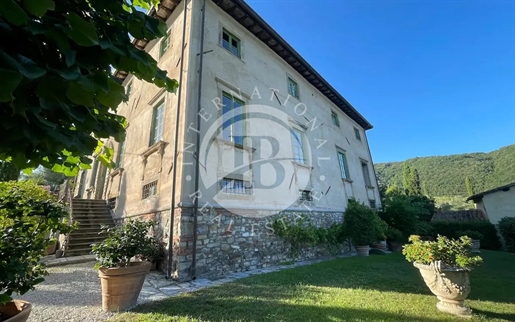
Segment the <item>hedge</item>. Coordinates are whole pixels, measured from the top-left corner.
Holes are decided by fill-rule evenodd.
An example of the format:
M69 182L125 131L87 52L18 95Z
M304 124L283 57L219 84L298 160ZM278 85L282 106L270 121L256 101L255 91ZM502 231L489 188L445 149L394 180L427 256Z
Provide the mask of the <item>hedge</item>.
M500 232L506 244L506 250L509 252L515 252L515 217L504 217L499 221L498 226Z
M458 238L460 231L470 230L478 232L484 236L481 240L481 248L485 249L494 250L501 250L501 245L497 231L494 225L487 221L464 222L448 221L435 221L430 223L434 230L434 234L438 234L452 238Z

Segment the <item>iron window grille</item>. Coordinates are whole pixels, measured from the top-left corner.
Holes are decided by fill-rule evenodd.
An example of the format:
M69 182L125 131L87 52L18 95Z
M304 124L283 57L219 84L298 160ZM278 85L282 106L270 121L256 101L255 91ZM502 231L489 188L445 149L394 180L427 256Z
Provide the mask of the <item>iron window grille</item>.
M221 182L221 189L223 193L231 194L244 195L252 195L252 185L250 182L236 179L224 178L223 178Z
M154 181L144 185L142 188L142 198L143 200L155 195L157 195L157 188L158 180Z

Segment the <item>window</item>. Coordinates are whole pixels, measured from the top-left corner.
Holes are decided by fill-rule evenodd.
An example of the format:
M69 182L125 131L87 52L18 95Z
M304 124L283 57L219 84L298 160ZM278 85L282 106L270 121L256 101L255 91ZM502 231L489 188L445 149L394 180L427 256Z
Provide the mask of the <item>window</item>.
M251 195L252 193L252 185L250 182L236 179L224 178L223 178L221 182L221 188L222 192L230 194L247 195Z
M222 101L223 107L223 114L222 135L223 139L237 144L243 145L244 123L244 115L242 106L244 106L244 102L227 93L223 92L223 97Z
M132 82L129 82L126 87L126 94L127 98L130 97L132 90Z
M116 160L116 166L117 168L121 168L122 166L122 161L125 148L125 140L121 142L120 141L118 148Z
M371 208L374 209L376 209L376 201L371 199L369 199L369 203Z
M361 165L363 173L365 184L367 186L372 186L370 176L368 164L365 162L361 162Z
M158 180L154 181L144 185L142 189L142 198L143 200L155 195L157 195L157 186Z
M223 29L222 40L222 46L236 56L241 58L241 49L240 40L236 37L227 31L227 30Z
M338 160L340 168L341 178L344 179L349 179L348 172L347 162L345 154L342 152L338 151L337 156L338 154Z
M300 131L296 129L291 129L293 144L293 157L294 161L300 164L305 164L305 159L303 143L303 133Z
M112 198L108 199L107 204L107 205L109 208L110 209L115 209L116 205L116 202L117 198L115 197L116 198Z
M333 111L332 110L331 115L332 123L337 126L340 127L339 118L338 120L338 115Z
M357 140L361 141L361 137L360 132L357 128L354 128L355 136Z
M162 140L163 136L164 118L164 112L165 104L164 100L161 101L155 106L153 110L150 141L149 145L151 146Z
M170 33L167 33L165 37L161 40L160 44L159 53L159 58L161 58L168 49L170 45Z
M302 201L311 201L313 200L312 193L310 190L300 190L299 193L299 200Z
M294 97L299 98L299 90L297 82L295 82L292 78L288 77L288 93Z

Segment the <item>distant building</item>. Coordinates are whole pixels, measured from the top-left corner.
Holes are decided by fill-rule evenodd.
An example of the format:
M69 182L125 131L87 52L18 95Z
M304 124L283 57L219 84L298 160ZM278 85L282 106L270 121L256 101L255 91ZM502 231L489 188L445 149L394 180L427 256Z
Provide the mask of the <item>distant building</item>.
M491 223L496 224L504 217L515 217L515 182L503 186L473 195L467 198L467 201L472 200L475 204L477 209L479 209L486 213Z
M167 22L169 36L154 41L138 40L135 45L154 57L171 78L182 79L178 94L171 94L123 72L117 72L116 76L123 81L129 100L118 107L118 113L126 117L128 122L126 141L120 144L112 140L105 143L116 151L116 169L107 169L95 161L91 169L79 173L76 198L106 199L114 207L114 219L139 218L154 219L161 225L163 241L167 244L172 239L170 274L179 281L197 277L222 276L229 272L258 268L287 260L288 253L284 242L272 234L271 220L284 217L294 219L301 214L307 214L314 224L326 226L341 221L349 199L353 198L373 208L380 208L380 197L366 132L373 127L368 121L253 10L243 0L207 0L204 14L202 10L203 0L162 0L157 10L149 12ZM200 126L200 143L197 147L197 133ZM199 162L199 173L194 169Z

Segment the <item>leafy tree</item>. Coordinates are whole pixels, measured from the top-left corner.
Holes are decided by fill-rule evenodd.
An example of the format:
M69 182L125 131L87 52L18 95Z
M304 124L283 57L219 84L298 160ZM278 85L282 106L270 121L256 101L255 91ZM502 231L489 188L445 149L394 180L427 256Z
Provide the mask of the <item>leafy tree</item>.
M24 176L24 179L35 183L41 185L49 185L53 189L54 189L63 183L66 177L63 173L59 173L47 168L42 167L38 167L37 169L30 174Z
M166 35L166 23L135 9L139 7L147 9L158 4L160 0L23 0L3 0L0 6L0 37L4 44L0 50L0 126L2 133L0 140L0 160L11 159L13 164L21 169L34 168L40 165L68 175L75 175L80 168L90 168L91 159L85 156L95 153L100 161L109 166L112 162L112 150L101 145L100 140L113 137L120 143L124 138L125 119L116 114L117 107L126 97L120 82L112 73L114 69L125 72L173 92L178 88L177 81L166 77L167 72L158 68L155 60L146 52L135 47L132 42L132 38L152 40Z
M421 187L420 178L417 169L411 166L407 165L406 164L403 168L403 186L405 191L407 195L422 195L422 191Z
M5 162L0 162L0 182L9 181L18 179L21 170L10 162L3 161Z
M406 163L416 168L420 176L420 180L426 185L428 195L432 197L457 196L465 197L469 196L463 179L468 176L472 184L473 190L475 193L495 188L504 185L515 182L515 144L513 144L489 153L472 153L456 155L416 158L401 162L379 163L374 165L379 178L381 178L381 184L388 186L395 184L401 186L403 182L403 168Z
M465 184L467 192L468 195L470 196L474 194L474 191L473 186L471 182L469 177L467 177L469 176L465 177Z

